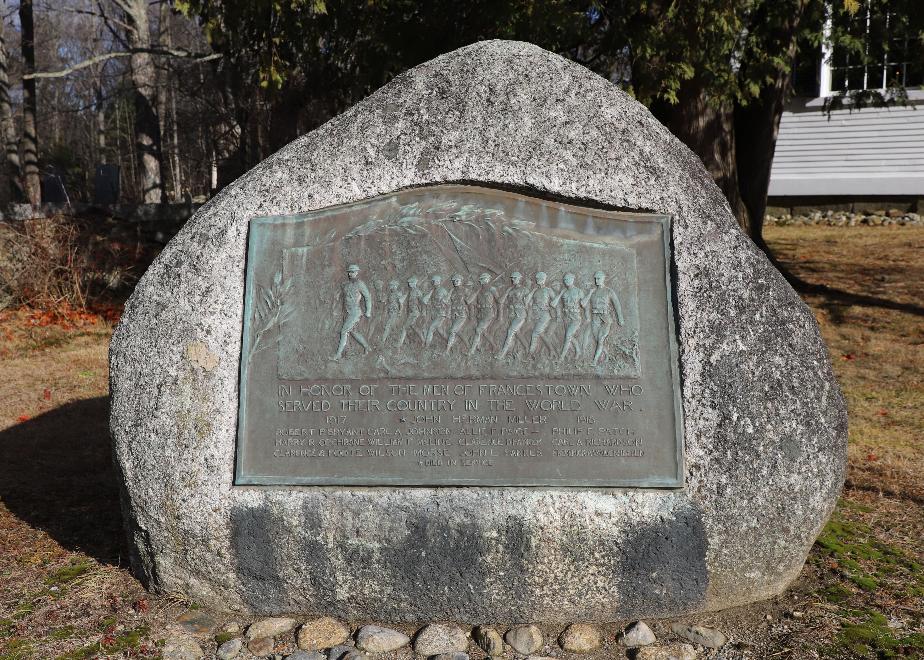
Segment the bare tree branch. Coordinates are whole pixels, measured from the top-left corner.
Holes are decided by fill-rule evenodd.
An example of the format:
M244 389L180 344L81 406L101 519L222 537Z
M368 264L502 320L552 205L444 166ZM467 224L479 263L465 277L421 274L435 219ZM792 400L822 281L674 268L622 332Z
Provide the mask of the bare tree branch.
M57 71L47 72L37 72L23 76L23 80L36 79L61 78L104 61L116 58L129 57L138 53L146 53L188 59L198 63L219 59L223 56L218 53L205 54L193 53L185 50L156 47L150 48L137 48L125 51L117 51L94 56L76 64Z

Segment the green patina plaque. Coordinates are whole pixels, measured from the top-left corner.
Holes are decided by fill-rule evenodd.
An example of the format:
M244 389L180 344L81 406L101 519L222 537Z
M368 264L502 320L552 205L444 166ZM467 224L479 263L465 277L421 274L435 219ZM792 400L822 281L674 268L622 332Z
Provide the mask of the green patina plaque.
M434 485L646 487L682 487L682 417L670 271L670 217L656 214L604 211L473 186L442 185L415 189L295 216L254 218L249 229L241 368L236 483L240 485Z

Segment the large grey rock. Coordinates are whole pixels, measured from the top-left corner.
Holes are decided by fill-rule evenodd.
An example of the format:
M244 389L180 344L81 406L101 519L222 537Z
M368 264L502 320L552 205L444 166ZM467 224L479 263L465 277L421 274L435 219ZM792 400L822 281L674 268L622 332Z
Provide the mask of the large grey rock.
M714 629L696 625L692 625L681 623L673 623L670 627L672 632L685 638L695 644L709 648L720 648L726 644L727 640L726 636L720 631Z
M518 653L524 655L528 655L535 652L541 648L543 643L543 637L542 633L536 625L522 625L509 629L504 636L505 641Z
M166 639L162 654L163 660L199 660L204 657L204 653L198 643L192 638L186 635L180 634L170 636Z
M628 647L633 647L646 646L654 643L658 640L650 628L644 621L638 621L628 625L619 638L620 643Z
M322 617L305 622L299 629L297 635L297 644L300 649L307 650L314 650L330 648L343 643L349 638L350 632L349 628L341 622L330 617Z
M414 640L414 651L423 656L431 656L467 650L469 641L466 633L459 626L443 624L429 624L418 632Z
M238 657L243 647L243 640L240 638L234 638L223 643L216 649L216 657L220 660L232 660Z
M504 650L504 645L503 640L499 632L495 628L484 626L477 626L473 632L473 638L478 646L489 656L498 656L503 654Z
M559 637L559 644L566 651L573 653L588 653L595 650L601 646L602 642L602 637L600 629L593 625L584 623L576 623L569 626L563 631Z
M274 617L256 621L247 628L246 635L248 640L267 637L279 637L293 630L299 624L296 619L285 617Z
M676 644L664 646L647 646L638 648L631 652L630 657L634 660L696 660L697 656L695 648L689 644Z
M151 587L218 608L260 613L301 612L392 621L604 621L715 610L779 594L795 576L834 504L844 478L847 416L814 317L793 290L738 228L721 193L697 159L637 102L587 69L526 43L491 41L465 47L414 68L341 115L274 154L204 205L157 258L137 286L111 344L112 431L135 570ZM414 186L464 181L613 208L650 210L673 214L674 279L683 383L685 487L677 490L502 488L242 488L233 486L246 234L252 216L304 212Z
M396 650L406 645L410 642L410 638L402 633L393 629L372 625L365 625L357 632L356 641L357 646L360 650L372 653L383 653Z

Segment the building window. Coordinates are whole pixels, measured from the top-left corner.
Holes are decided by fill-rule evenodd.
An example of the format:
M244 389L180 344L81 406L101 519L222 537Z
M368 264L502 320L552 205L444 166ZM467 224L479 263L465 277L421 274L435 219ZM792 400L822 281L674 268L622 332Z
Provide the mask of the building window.
M907 17L900 12L890 10L889 2L881 0L865 0L854 14L834 11L826 27L828 45L824 47L819 81L821 96L865 90L881 90L903 87L907 89L918 87L924 83L924 69L920 39L909 27ZM836 31L839 45L830 47L830 36Z

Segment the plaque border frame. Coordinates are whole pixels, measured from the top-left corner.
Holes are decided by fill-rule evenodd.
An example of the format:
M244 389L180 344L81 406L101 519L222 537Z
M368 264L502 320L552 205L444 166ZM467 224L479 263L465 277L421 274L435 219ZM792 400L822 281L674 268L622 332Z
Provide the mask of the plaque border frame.
M679 305L672 279L677 267L674 260L672 227L674 219L671 214L653 211L616 209L578 204L576 200L567 200L516 190L494 187L484 183L435 183L405 188L365 198L296 213L251 217L247 224L245 257L244 261L243 314L241 328L241 350L239 358L233 480L231 488L305 488L540 488L578 490L596 489L679 490L685 489L685 424L682 399L682 372L680 368L679 335ZM255 242L251 239L254 225L279 223L323 212L330 212L357 204L373 202L424 188L443 190L481 190L496 194L556 204L571 212L586 213L591 210L596 217L633 222L658 222L661 226L665 291L667 295L666 317L669 353L670 378L675 419L676 474L672 477L634 478L611 480L591 479L577 486L572 478L545 478L533 483L511 483L509 479L455 478L446 483L416 483L404 477L389 476L355 479L243 474L243 465L241 432L245 425L246 364L244 358L249 349L248 320L252 315L253 270L249 268L254 256Z

